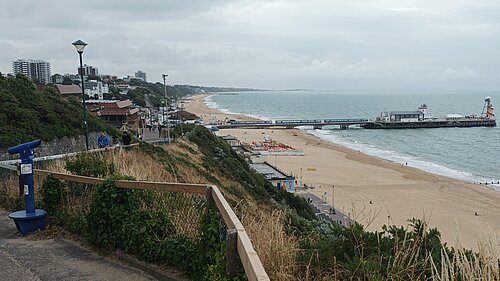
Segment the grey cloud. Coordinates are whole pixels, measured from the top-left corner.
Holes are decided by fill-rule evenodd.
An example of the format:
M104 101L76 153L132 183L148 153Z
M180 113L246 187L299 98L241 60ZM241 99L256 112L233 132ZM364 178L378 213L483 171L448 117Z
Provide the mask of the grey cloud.
M131 74L138 69L146 71L151 79L160 80L161 73L169 71L171 83L183 83L274 88L323 88L365 85L382 88L388 85L462 87L461 79L467 80L467 87L499 87L497 66L500 62L497 52L500 46L500 3L492 0L479 1L469 0L412 0L403 2L395 0L355 0L351 1L329 0L272 0L162 1L158 0L138 1L50 1L46 2L1 0L0 19L0 71L11 65L11 61L21 57L50 60L54 72L76 72L77 56L71 42L80 38L88 43L84 56L84 62L99 67L100 72L121 75Z

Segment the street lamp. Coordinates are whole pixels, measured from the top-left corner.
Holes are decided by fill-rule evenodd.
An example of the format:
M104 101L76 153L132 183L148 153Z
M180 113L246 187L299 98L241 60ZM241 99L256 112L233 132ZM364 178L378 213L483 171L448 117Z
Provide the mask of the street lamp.
M168 141L169 145L171 142L170 138L169 125L168 108L167 95L167 91L166 76L167 78L168 74L162 74L162 75L164 82L164 88L165 102L165 106L163 114L163 120L165 120L165 116L166 114L167 128L167 134Z
M72 43L75 47L79 55L80 63L80 67L81 85L83 101L82 103L83 109L83 114L85 130L85 140L86 148L87 152L89 150L88 135L88 127L86 115L86 105L85 101L84 82L83 65L82 60L82 56L84 49L87 44L80 40L78 40Z

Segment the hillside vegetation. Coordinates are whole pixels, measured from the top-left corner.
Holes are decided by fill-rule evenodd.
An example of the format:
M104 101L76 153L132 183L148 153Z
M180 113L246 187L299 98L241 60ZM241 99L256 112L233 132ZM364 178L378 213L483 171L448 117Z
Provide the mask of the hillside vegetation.
M23 75L19 74L9 79L0 75L0 149L38 138L47 141L68 136L84 135L82 104L76 99L65 100L59 95L52 90L48 90L41 92L37 92L35 84L28 78ZM95 118L91 116L87 115L87 120L90 131L97 131L103 129L112 133L115 129Z
M172 132L177 138L173 144L166 146L154 146L143 144L129 151L110 151L104 154L80 155L62 162L53 162L49 169L96 177L105 177L167 182L210 183L217 185L242 221L271 280L498 280L497 254L494 245L483 244L479 253L460 249L452 249L442 243L438 229L429 229L423 220L410 219L407 227L387 225L377 232L368 232L359 224L346 228L334 223L316 221L308 203L292 194L276 190L261 176L251 171L245 161L233 152L229 145L201 126L179 126ZM51 225L57 225L81 236L100 249L120 249L147 261L174 266L184 271L194 280L232 280L224 272L225 258L224 227L215 209L208 207L202 196L116 189L111 181L96 187L82 186L47 178L41 191L40 204L49 211ZM20 202L11 198L19 186L12 182L9 188L1 190L0 204L11 207ZM233 280L245 280L241 272Z
M152 83L134 79L129 82L129 86L134 86L135 88L128 91L126 95L121 95L118 89L114 90L109 94L105 94L105 98L116 99L123 99L127 98L132 100L136 105L145 106L145 95L147 95L149 100L154 107L164 106L162 102L165 96L165 91L164 86L161 82ZM253 91L257 91L256 89L225 87L210 87L187 85L167 85L167 97L170 104L172 101L176 101L186 96L197 94L203 92L211 93L220 92L230 92Z

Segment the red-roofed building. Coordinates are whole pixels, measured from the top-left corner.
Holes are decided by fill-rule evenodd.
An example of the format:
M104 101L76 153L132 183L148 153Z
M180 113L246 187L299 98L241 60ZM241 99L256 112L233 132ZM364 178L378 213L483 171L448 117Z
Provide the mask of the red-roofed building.
M86 102L88 108L92 115L96 116L100 118L104 121L118 128L136 131L140 128L140 124L139 109L132 107L132 103L129 99L121 101L107 100L90 100Z
M77 85L70 85L54 84L52 85L37 85L37 90L41 92L49 88L54 89L56 93L60 94L63 98L68 99L66 98L72 97L81 98L82 93L81 88Z
M62 97L65 98L73 97L80 98L82 94L82 90L81 90L80 86L76 85L69 85L55 84L53 85L57 93L61 94Z

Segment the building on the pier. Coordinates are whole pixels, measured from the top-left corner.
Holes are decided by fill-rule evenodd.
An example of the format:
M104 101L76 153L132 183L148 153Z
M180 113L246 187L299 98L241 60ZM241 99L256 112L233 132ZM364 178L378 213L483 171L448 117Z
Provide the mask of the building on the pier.
M418 111L401 111L387 112L383 112L379 118L386 122L416 122L420 121L424 119L424 112L420 111L416 110Z
M295 176L289 176L284 173L266 162L262 163L253 163L248 165L258 173L264 176L275 188L283 190L290 192L295 192Z

